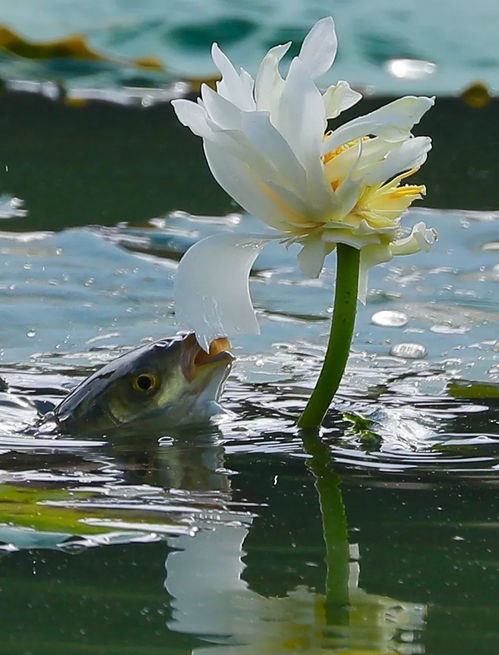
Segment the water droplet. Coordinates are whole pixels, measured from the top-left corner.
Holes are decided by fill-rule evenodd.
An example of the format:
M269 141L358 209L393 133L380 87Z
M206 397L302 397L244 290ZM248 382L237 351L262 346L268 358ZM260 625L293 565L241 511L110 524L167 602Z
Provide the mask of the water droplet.
M405 326L408 322L408 317L404 313L396 311L387 310L383 310L375 313L371 318L371 322L378 326L389 327L401 327Z
M408 342L404 343L399 343L392 346L390 353L393 356L410 359L419 359L424 357L427 353L426 348L421 344L413 342Z
M36 331L32 329L26 332L26 336L30 338L32 338L36 336Z

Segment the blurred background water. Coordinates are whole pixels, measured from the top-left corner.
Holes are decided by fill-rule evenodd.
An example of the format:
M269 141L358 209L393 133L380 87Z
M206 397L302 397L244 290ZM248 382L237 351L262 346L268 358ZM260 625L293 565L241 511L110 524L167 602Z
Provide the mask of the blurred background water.
M119 57L134 58L154 55L174 76L200 78L215 72L208 54L212 41L217 40L230 56L253 73L265 50L274 44L293 40L296 46L289 53L294 54L308 29L317 19L330 14L334 15L340 37L338 60L331 75L374 90L379 93L411 92L457 93L478 78L497 90L499 83L499 56L497 46L498 9L495 0L479 0L473 3L457 3L452 0L420 0L416 2L385 0L370 3L363 0L316 0L309 2L302 0L257 0L233 2L226 0L199 1L145 0L139 3L128 0L87 0L78 4L67 0L46 0L41 10L39 0L23 0L20 4L2 0L0 7L1 22L27 38L40 41L58 39L72 33L82 34L94 49ZM44 65L3 58L0 71L5 76L48 76L70 83L107 85L133 81L133 71L99 70L99 66L54 62ZM141 73L144 83L162 80L162 75Z
M0 391L0 625L4 655L100 653L271 655L282 653L412 653L489 655L499 649L497 585L497 513L499 359L497 286L499 278L497 85L499 61L495 35L499 8L483 0L468 6L449 2L238 2L82 2L25 0L20 3L0 2L0 23L30 41L45 42L79 32L98 60L52 56L34 59L12 52L22 46L0 30L1 111L0 116L0 292L1 296ZM358 111L365 114L394 94L436 92L437 104L417 130L434 138L434 150L417 180L428 184L428 197L405 218L406 227L422 219L441 233L433 252L393 261L372 271L367 306L359 308L356 335L344 384L324 429L322 451L309 443L307 455L294 423L318 372L328 328L334 273L334 256L319 280L305 280L294 267L294 252L271 245L256 262L250 283L263 334L234 340L236 361L223 398L228 413L210 425L157 438L147 434L119 440L34 434L34 421L89 373L135 345L177 332L171 286L178 259L195 240L218 231L255 232L256 220L239 209L211 179L198 141L176 122L167 99L189 90L183 78L198 79L214 73L208 52L213 39L251 72L268 46L293 38L295 52L312 22L330 12L336 20L341 50L332 74L369 91ZM347 586L349 611L331 617L324 602L326 574L319 499L336 527L335 545L341 560L334 579ZM155 57L155 68L129 63L144 56ZM481 79L471 96L461 91Z

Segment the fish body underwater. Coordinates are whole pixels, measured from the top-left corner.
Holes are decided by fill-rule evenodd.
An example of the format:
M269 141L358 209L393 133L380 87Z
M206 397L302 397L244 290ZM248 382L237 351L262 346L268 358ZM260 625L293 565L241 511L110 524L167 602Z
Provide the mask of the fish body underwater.
M140 347L125 354L101 368L75 388L50 414L50 420L55 422L59 431L74 434L105 434L119 430L129 431L138 430L142 431L176 427L200 421L220 411L218 399L234 358L229 350L230 345L227 339L217 339L212 342L208 354L201 348L193 333L166 338Z

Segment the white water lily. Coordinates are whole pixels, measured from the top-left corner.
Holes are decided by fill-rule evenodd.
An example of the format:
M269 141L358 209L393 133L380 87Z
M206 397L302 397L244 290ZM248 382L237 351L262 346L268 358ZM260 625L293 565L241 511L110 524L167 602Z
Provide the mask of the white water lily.
M208 165L219 184L248 212L255 215L272 228L275 238L287 244L297 243L302 246L297 262L306 276L318 277L323 267L325 258L340 243L361 250L359 299L365 301L368 268L393 257L429 249L436 237L435 231L418 222L408 237L400 238L400 217L413 201L424 196L425 186L400 184L424 163L431 145L430 137L414 137L410 131L433 104L434 98L406 96L327 132L327 122L359 101L362 96L342 80L321 93L315 80L329 70L335 58L337 44L333 20L328 17L317 22L305 38L298 56L293 59L285 80L279 73L279 64L291 44L279 45L268 51L260 65L255 80L243 69L238 72L215 43L212 49L212 57L222 76L216 91L204 84L197 103L183 99L172 102L181 122L202 138ZM258 333L258 327L250 297L248 283L250 268L270 235L237 236L225 233L209 237L195 244L181 260L176 279L176 312L180 323L196 332L204 348L213 338L241 333Z

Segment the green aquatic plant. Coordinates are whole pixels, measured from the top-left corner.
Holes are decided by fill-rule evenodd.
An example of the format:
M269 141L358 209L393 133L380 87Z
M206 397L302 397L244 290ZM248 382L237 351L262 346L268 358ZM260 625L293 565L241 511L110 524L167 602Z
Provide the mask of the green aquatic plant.
M321 92L315 81L330 69L336 55L337 41L331 16L317 22L305 38L298 56L292 59L286 79L282 78L278 67L291 44L274 46L264 57L254 80L244 69L237 71L215 43L211 55L223 78L215 90L204 84L197 103L182 98L173 102L179 120L202 138L206 160L216 180L244 209L261 219L271 229L262 234L240 235L221 233L199 241L186 253L180 263L175 282L176 313L180 323L194 331L205 350L214 338L259 332L248 284L250 270L261 249L271 240L301 247L297 263L305 275L313 279L321 274L326 256L337 250L336 292L329 344L318 382L298 423L301 428L318 428L337 390L345 369L354 328L357 299L365 303L369 268L399 255L407 255L431 248L437 234L419 221L405 237L399 220L411 203L425 195L425 186L402 183L424 163L431 146L430 137L412 135L411 130L433 104L434 98L406 96L328 131L328 123L360 100L361 95L342 80Z
M61 546L67 538L79 536L86 537L108 534L118 529L129 538L140 533L173 534L186 532L186 528L166 515L160 519L140 509L126 508L120 509L118 502L115 507L102 506L102 501L96 492L66 489L47 489L7 484L0 484L0 542L5 541L14 545L21 543L28 543L33 547L43 547L50 543L50 547ZM111 501L107 496L105 505Z
M363 448L367 451L379 450L383 440L381 435L377 432L376 427L379 423L376 420L366 417L354 412L344 412L343 417L351 426L346 430L346 434L354 435L358 437Z
M83 535L103 533L103 529L86 524L81 520L86 516L83 512L68 506L64 507L63 503L86 500L92 495L84 492L76 492L58 489L45 489L5 484L1 484L0 489L0 524L11 526L26 527L41 532L56 532L71 535ZM57 501L57 505L49 504ZM97 515L102 514L97 511ZM94 512L89 512L94 516Z

